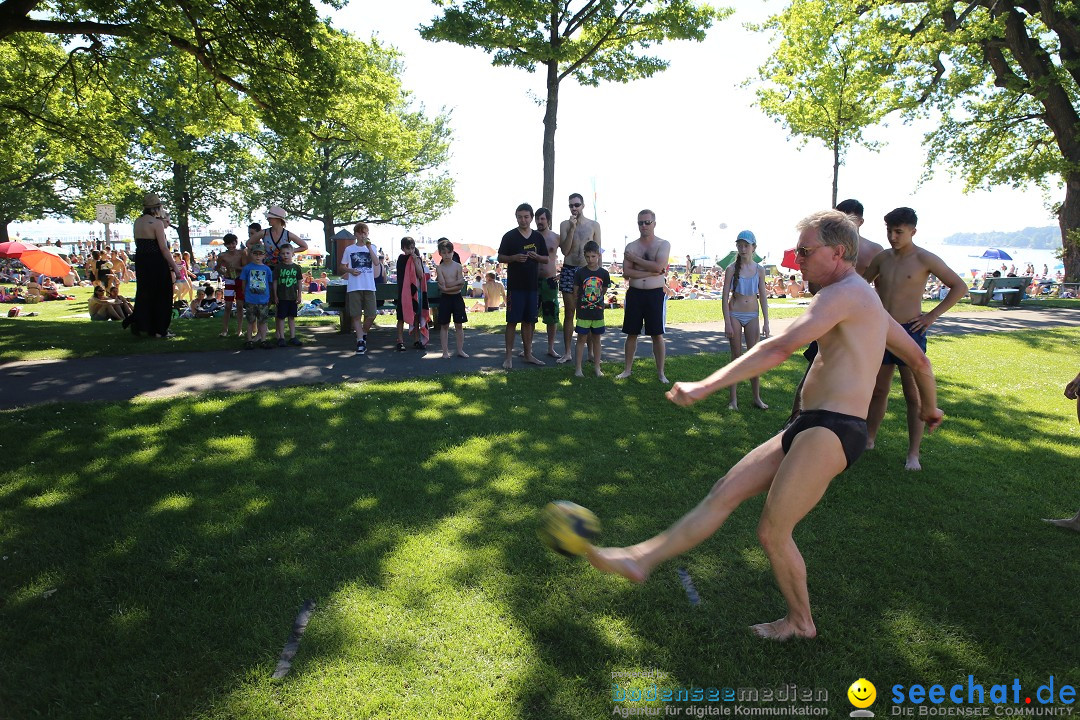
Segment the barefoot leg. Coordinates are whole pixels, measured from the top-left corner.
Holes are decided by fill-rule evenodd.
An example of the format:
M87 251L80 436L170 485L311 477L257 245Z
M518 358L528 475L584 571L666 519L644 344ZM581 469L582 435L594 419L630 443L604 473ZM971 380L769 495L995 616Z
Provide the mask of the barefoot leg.
M781 436L777 435L751 451L714 485L710 492L698 505L669 528L655 537L630 547L593 549L588 556L592 564L603 572L612 572L641 583L658 564L693 548L716 532L735 508L745 500L767 491L784 456L781 446Z

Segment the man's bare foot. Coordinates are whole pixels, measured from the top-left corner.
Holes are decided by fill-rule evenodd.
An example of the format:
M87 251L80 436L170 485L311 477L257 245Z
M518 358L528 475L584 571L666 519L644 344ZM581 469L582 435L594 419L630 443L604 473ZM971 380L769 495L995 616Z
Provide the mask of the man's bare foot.
M562 356L557 360L557 364L564 364L572 361L571 353L567 353L567 354Z
M738 405L736 400L732 400L728 405L728 409L737 410L738 410Z
M527 363L535 365L546 365L543 361L530 354L525 356L524 360Z
M466 358L470 357L468 354L463 351L457 351L457 356L462 358Z
M751 626L752 632L758 637L782 642L791 639L811 639L816 637L816 627L811 623L807 628L799 628L786 617L773 622L759 624Z
M575 377L585 377L581 368L577 368L575 371Z
M595 376L598 377L603 377L604 375L603 371L600 366L596 366L595 369Z
M766 410L770 407L759 399L753 401L754 406L759 409Z
M638 556L629 549L619 548L599 548L591 547L586 556L590 563L601 572L618 574L636 583L645 583L649 573L640 565Z
M556 352L553 348L548 348L547 355L558 360L562 358L562 356Z
M632 374L630 370L624 370L623 372L618 374L615 379L624 379L629 378Z
M919 457L920 456L917 455L913 456L909 456L906 461L905 466L906 470L914 471L918 471L922 470Z
M512 369L513 365L512 359L511 358L507 358L502 365L504 369Z
M868 437L866 447L867 450L871 450L875 448L875 438L871 437Z
M1060 527L1075 531L1080 533L1080 514L1072 518L1056 519L1042 519L1048 523Z
M442 359L449 359L451 356L449 352L444 350L441 356Z
M659 382L663 384L670 384L670 382L666 377L664 374L659 374L658 377Z

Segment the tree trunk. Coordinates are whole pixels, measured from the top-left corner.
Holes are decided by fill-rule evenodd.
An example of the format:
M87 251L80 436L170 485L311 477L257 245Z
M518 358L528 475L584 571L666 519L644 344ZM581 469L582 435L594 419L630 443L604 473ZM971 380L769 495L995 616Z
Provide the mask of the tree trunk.
M832 149L833 153L833 167L832 190L832 199L829 208L835 208L837 204L838 192L838 176L840 164L840 137L838 132L834 133Z
M9 242L8 226L10 221L0 219L0 242Z
M557 61L553 60L547 63L547 95L544 119L543 160L543 175L542 206L552 210L553 205L555 162L555 139L559 84Z
M1065 282L1080 282L1080 173L1071 173L1066 175L1065 180L1066 192L1065 199L1058 211L1058 216L1062 239Z
M173 163L173 184L175 212L176 216L174 224L178 234L181 253L188 252L194 257L193 247L191 242L189 221L190 205L190 194L188 188L188 181L189 167L180 163Z

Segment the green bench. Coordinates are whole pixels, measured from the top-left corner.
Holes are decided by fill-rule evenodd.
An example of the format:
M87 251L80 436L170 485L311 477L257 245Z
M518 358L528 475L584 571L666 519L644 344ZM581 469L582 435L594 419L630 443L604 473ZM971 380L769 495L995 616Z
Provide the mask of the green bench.
M982 289L972 289L968 291L971 297L971 304L975 305L988 306L991 300L995 294L1000 294L1003 305L1010 306L1018 306L1025 293L1026 289L1032 282L1033 277L992 277L984 280L984 285Z

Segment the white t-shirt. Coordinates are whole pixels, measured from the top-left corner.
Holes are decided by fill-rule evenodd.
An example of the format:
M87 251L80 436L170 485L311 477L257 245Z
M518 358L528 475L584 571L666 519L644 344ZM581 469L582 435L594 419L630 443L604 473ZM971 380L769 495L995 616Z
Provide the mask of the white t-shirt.
M375 291L373 253L376 257L379 249L372 243L370 253L366 245L353 244L344 250L342 256L342 264L351 269L360 271L360 275L346 274L348 292L362 290Z

